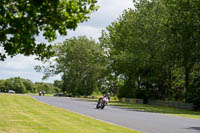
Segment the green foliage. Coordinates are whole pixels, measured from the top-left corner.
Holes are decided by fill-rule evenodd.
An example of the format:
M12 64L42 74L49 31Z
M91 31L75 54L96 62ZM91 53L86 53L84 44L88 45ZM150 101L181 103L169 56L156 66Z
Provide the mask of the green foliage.
M186 95L186 101L190 103L193 103L194 105L194 109L196 110L200 110L200 77L198 76L193 82L191 85L189 90L187 90Z
M153 83L157 78L153 75L157 75L160 71L156 68L162 67L160 56L164 53L160 52L164 46L162 40L158 39L165 33L161 29L163 28L163 24L160 23L163 21L162 17L158 11L162 11L163 7L161 4L148 2L143 1L143 2L137 4L138 10L133 10L131 9L124 12L122 16L118 20L118 22L113 23L107 28L108 32L109 32L107 36L105 35L101 38L106 38L103 40L110 40L103 42L105 47L109 47L109 54L112 61L110 65L113 72L117 75L123 75L125 83L122 88L121 86L120 92L127 92L122 96L131 97L136 96L135 92L136 88L141 89L142 84L148 91L152 85L148 85ZM123 87L124 88L127 91L123 91ZM150 89L155 89L154 87ZM138 82L138 84L134 83Z
M8 92L8 90L13 90L17 92L15 93L25 93L26 91L26 89L22 81L19 77L15 77L17 78L12 78L5 80L3 80L0 84L0 88L2 92Z
M12 88L12 86L11 82L10 82L7 80L2 80L0 86L1 91L4 92L6 92L10 89L8 88Z
M58 80L54 80L54 86L57 87L55 90L57 93L61 91L62 89L62 84L63 86L62 81Z
M81 36L77 38L76 37L69 39L68 39L61 44L56 44L54 47L55 54L54 61L49 60L47 61L48 65L47 65L44 70L45 76L43 77L48 77L52 75L58 74L62 74L62 91L74 95L90 95L98 86L98 82L102 77L102 72L103 74L106 68L105 60L105 56L106 57L103 49L95 41L84 36Z
M38 83L33 83L33 82L27 79L25 79L18 77L14 77L16 78L12 78L4 80L0 80L0 90L3 92L8 92L8 90L13 90L17 93L36 93L40 90L45 90L46 93L51 93L60 92L60 89L52 84L53 83L42 83L42 82L40 83L36 82Z
M37 0L2 0L0 3L0 46L4 48L5 53L0 53L0 60L4 60L8 56L14 57L16 54L33 55L33 54L38 56L41 58L48 57L52 56L51 45L48 46L44 43L37 43L34 38L42 34L44 38L50 42L56 39L56 31L61 35L67 35L67 29L75 29L79 23L89 19L88 14L98 9L98 6L96 6L97 0L47 0L43 1Z
M28 93L32 92L35 93L36 92L35 88L35 84L31 81L27 79L21 79L26 89L27 94Z
M38 93L40 90L44 90L46 92L44 93L51 94L57 92L61 91L60 90L60 89L56 87L51 83L50 83L36 82L35 85L35 87Z
M104 94L109 93L112 95L119 95L119 93L120 87L124 85L124 84L123 80L118 77L114 76L115 75L109 74L111 73L107 71L104 73L106 73L105 77L100 81L98 83L98 87L100 92ZM106 69L109 70L109 69L110 68Z
M16 78L11 78L10 81L12 84L13 90L14 90L18 93L25 93L26 91L25 85L23 84L22 80L18 77Z
M0 91L1 93L3 90L1 87L4 85L2 85L4 81L5 80L0 80Z
M186 99L185 94L191 85L196 79L199 72L200 41L199 37L200 17L199 15L200 11L200 1L180 1L170 0L166 1L162 0L154 0L150 1L146 0L134 1L135 9L127 9L117 20L107 27L107 32L103 31L100 40L101 45L108 50L109 65L110 73L119 79L119 75L124 82L121 86L119 92L119 97L131 97L142 98L148 101L148 99L175 100L180 100L184 101ZM192 100L192 96L199 97L194 94L198 94L197 87L192 87L195 91L190 98ZM192 103L196 104L197 99Z
M163 2L165 5L168 10L167 10L169 15L168 17L167 30L166 34L168 38L168 42L171 46L171 54L176 62L177 65L182 66L184 67L185 83L185 88L187 91L191 78L191 72L196 63L199 62L199 57L200 53L199 51L200 47L199 42L200 42L199 38L200 32L199 33L200 20L199 12L200 14L200 6L199 8L200 2L198 1L188 1L190 0L184 1L178 1L171 0Z
M125 98L123 97L130 98L136 97L135 92L135 88L125 87L127 86L122 86L119 90L118 97L121 98ZM143 96L143 98L144 98L144 97Z
M55 86L61 89L62 87L62 81L58 80L54 80L54 86Z

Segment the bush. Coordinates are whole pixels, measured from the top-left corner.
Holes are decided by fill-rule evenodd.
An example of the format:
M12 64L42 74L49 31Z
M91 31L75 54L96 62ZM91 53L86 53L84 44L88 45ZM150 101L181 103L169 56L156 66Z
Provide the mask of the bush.
M200 110L200 88L193 88L189 90L186 94L186 102L193 103L193 106L194 110Z
M144 104L147 104L148 102L148 93L146 89L137 89L136 94L136 98L139 99L143 99L144 100Z
M126 86L122 86L119 90L119 92L118 97L121 98L135 98L135 93L136 95L135 91L135 88L130 88Z
M187 90L185 98L186 98L186 102L193 103L193 106L194 110L200 110L200 77L199 77L195 79L192 84L189 88L189 90Z

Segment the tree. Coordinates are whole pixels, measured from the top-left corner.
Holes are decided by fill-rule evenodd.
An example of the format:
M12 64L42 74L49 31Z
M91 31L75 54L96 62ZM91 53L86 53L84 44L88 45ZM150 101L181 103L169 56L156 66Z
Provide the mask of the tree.
M26 88L22 81L19 77L15 77L17 78L11 78L11 82L13 83L13 90L14 90L18 93L26 93Z
M0 86L0 88L2 92L6 92L10 89L12 85L11 84L8 80L2 80Z
M192 70L197 62L199 62L199 58L200 54L199 49L200 51L200 42L199 38L200 34L200 15L199 17L200 11L200 2L198 1L192 1L188 0L184 1L178 1L171 0L163 2L165 5L169 14L168 18L168 22L166 25L168 29L167 33L168 37L168 42L171 46L171 52L173 56L174 60L176 60L177 64L178 65L184 67L185 83L184 87L186 92L189 88L190 84L188 83L192 83L191 78L191 76Z
M60 90L56 87L51 83L50 83L37 82L36 81L35 86L37 90L38 93L40 90L44 90L45 92L45 93L49 94L57 92L57 90Z
M44 70L45 76L46 77L57 74L62 74L62 84L63 82L62 88L63 92L66 92L73 95L89 95L97 88L99 79L102 78L101 74L105 71L106 67L105 62L105 56L106 58L104 51L100 46L100 45L93 40L88 38L84 36L81 36L76 38L76 37L69 39L65 40L64 42L60 44L56 44L54 47L55 54L54 59L54 61L50 61L47 66Z
M107 28L107 33L104 31L101 38L103 46L107 48L109 52L108 54L110 61L111 71L116 75L123 77L124 83L119 91L121 97L134 97L148 99L150 98L166 100L186 100L190 102L192 101L195 105L199 106L199 90L198 83L200 71L199 69L200 59L199 61L200 53L200 42L199 38L200 32L200 2L187 0L183 1L169 0L168 1L162 0L143 0L139 1L135 1L135 9L126 10L118 19L119 20L114 22L109 26ZM185 97L186 93L190 96Z
M4 87L3 88L3 84L4 80L0 80L0 92L2 92Z
M57 93L61 91L62 89L62 85L63 85L61 80L54 80L54 86L57 87L56 91Z
M51 45L47 46L44 42L42 43L38 43L35 41L35 37L40 35L41 32L42 36L50 42L56 39L56 34L57 32L62 35L67 35L67 29L75 29L79 23L89 19L88 15L93 11L97 10L98 7L96 5L97 0L42 0L44 1L38 0L2 0L0 3L0 47L3 47L5 53L0 53L0 60L4 60L8 56L12 57L18 54L24 54L25 56L32 55L36 55L40 57L40 58L49 57L52 55L51 49Z
M106 37L104 46L109 48L109 57L111 61L111 68L114 74L124 78L124 84L121 88L120 92L122 97L137 97L137 93L141 90L147 94L152 94L148 92L153 89L156 89L155 84L157 83L158 75L160 71L159 69L164 63L160 57L164 56L163 55L163 47L165 47L163 38L164 34L164 23L165 19L163 16L165 9L162 3L157 1L152 2L145 0L135 3L136 9L131 9L124 11L121 17L119 17L117 22L113 22L110 26L107 27L108 35L104 35L104 39ZM122 95L122 91L124 94Z
M16 78L11 78L3 81L3 82L0 87L1 89L2 87L2 91L7 92L9 91L7 90L13 90L17 92L18 93L26 93L26 88L22 81L23 80L19 77L14 77Z
M25 79L21 79L26 89L26 94L27 92L31 93L29 92L34 93L35 93L35 89L34 91L35 86L33 82L31 80Z

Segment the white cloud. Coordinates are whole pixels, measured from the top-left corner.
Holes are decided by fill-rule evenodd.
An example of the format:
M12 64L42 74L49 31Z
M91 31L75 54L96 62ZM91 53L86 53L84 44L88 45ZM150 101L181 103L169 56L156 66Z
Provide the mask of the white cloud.
M81 36L86 35L87 37L91 37L97 40L98 40L99 36L100 38L101 32L102 29L98 27L96 27L85 25L81 25L75 30L77 31L70 31L68 34L68 38L70 38L74 36Z
M0 79L7 79L13 77L21 77L26 79L30 79L34 82L38 82L42 80L43 74L41 73L39 73L34 70L34 66L38 65L42 65L42 62L37 60L34 60L35 56L26 57L22 55L19 55L12 58L8 57L5 62L0 61ZM44 81L46 82L52 82L57 79L59 80L61 78L57 76L55 77L50 78L47 80Z
M133 8L133 0L99 0L98 3L98 4L100 7L97 12L95 12L91 15L91 19L87 22L84 23L84 24L92 26L104 28L111 24L111 22L115 21L121 15L125 9L132 8Z
M21 70L25 70L30 68L30 66L32 66L42 64L42 63L33 59L36 57L32 56L26 57L22 55L18 55L13 58L8 57L5 62L0 62L0 68L2 69L6 69Z
M30 66L23 70L24 69L17 69L13 67L14 68L6 69L2 69L0 66L1 71L0 72L0 79L6 79L14 77L19 77L32 80L34 82L41 82L42 80L43 75L44 74L35 72L34 68L33 67L35 66L30 65ZM55 80L60 80L60 75L54 77L50 77L49 79L42 81L45 82L53 82Z
M67 37L59 36L58 37L53 43L63 42L66 38L70 38L74 36L86 35L86 36L94 38L97 41L101 34L101 30L108 26L109 25L114 21L122 14L124 10L129 8L133 8L133 4L132 0L98 0L98 4L100 7L98 11L93 13L90 20L79 25L76 31L68 31L68 33ZM20 77L29 79L35 82L41 81L43 76L42 73L38 73L34 71L34 66L39 65L41 65L41 62L39 61L34 60L34 56L27 57L20 55L17 56L13 58L7 58L4 62L0 61L0 79L6 79L8 78L20 76ZM36 40L38 42L47 42L42 36L38 36ZM52 82L56 79L60 79L60 75L58 75L58 76L50 78L51 79L46 80L46 82Z

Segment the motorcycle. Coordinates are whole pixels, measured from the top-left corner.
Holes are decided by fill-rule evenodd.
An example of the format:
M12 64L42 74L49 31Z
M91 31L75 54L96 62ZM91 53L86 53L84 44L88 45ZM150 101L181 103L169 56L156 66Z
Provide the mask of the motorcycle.
M96 106L97 109L102 108L100 109L104 109L104 108L107 104L109 100L108 99L107 97L103 97L105 98L100 98L98 101L97 105Z
M43 95L42 94L42 91L39 91L39 96Z

